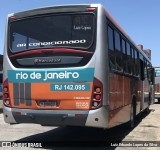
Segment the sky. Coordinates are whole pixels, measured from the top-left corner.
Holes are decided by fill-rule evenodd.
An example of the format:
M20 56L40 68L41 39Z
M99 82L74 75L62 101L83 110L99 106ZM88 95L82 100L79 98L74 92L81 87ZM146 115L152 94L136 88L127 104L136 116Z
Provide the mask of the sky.
M112 16L128 34L137 45L142 44L144 49L151 49L152 51L151 61L154 67L155 66L160 66L160 28L160 21L159 17L160 13L160 0L0 0L0 54L3 54L4 41L5 29L7 15L11 13L23 11L35 8L49 6L68 4L84 4L101 3L107 10Z

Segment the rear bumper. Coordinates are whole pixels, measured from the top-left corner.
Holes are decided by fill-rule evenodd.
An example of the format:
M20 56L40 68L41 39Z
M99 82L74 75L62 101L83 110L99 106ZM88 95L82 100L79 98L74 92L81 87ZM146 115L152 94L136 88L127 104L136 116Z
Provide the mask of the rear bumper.
M104 128L108 128L108 107L102 107L98 109L94 110L37 110L25 109L9 108L4 106L3 109L4 119L6 123L14 124L19 123L32 123L44 125L55 126L64 126L68 125L75 126L84 126L93 127Z
M23 109L9 108L4 106L3 110L4 114L4 119L6 123L32 123L45 125L62 126L68 125L81 126L85 126L88 114L89 111L82 111L78 110L74 111L70 110L39 110Z

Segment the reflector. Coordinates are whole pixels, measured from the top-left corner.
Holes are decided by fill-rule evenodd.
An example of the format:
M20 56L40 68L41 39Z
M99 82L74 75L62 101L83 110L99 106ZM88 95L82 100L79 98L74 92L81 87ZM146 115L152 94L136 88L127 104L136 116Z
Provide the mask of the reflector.
M99 95L97 95L95 96L96 100L100 100L101 98L101 96Z

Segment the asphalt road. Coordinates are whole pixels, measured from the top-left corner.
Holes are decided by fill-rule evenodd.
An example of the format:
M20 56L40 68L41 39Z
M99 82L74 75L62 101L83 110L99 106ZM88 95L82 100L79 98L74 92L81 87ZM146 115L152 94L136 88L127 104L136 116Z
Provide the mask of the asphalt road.
M30 142L43 141L54 143L71 145L78 144L82 147L55 147L51 149L58 150L62 150L75 149L82 150L89 149L120 150L131 150L135 149L142 150L159 150L160 142L156 145L158 142L154 143L154 141L160 141L160 104L155 104L150 107L150 111L147 113L145 112L138 116L136 126L133 130L126 128L126 125L119 126L108 130L94 128L74 127L43 127L39 125L31 124L27 124L9 125L4 122L3 117L2 111L0 108L0 141L16 141L21 142L26 141ZM121 147L114 142L117 141L123 144L131 144L135 147L127 146L129 147ZM143 147L136 147L139 146L144 146L144 143L154 147ZM107 143L111 143L113 147L107 147ZM102 146L100 147L96 146L96 144ZM43 149L48 149L47 147ZM17 149L22 149L21 147ZM31 148L26 148L29 149Z

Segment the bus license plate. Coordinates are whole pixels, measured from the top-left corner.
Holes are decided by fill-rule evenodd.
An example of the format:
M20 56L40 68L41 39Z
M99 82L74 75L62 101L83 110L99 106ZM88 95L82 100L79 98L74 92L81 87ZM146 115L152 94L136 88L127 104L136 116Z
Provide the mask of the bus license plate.
M39 106L42 107L56 107L57 105L57 101L49 100L43 100L39 101Z

